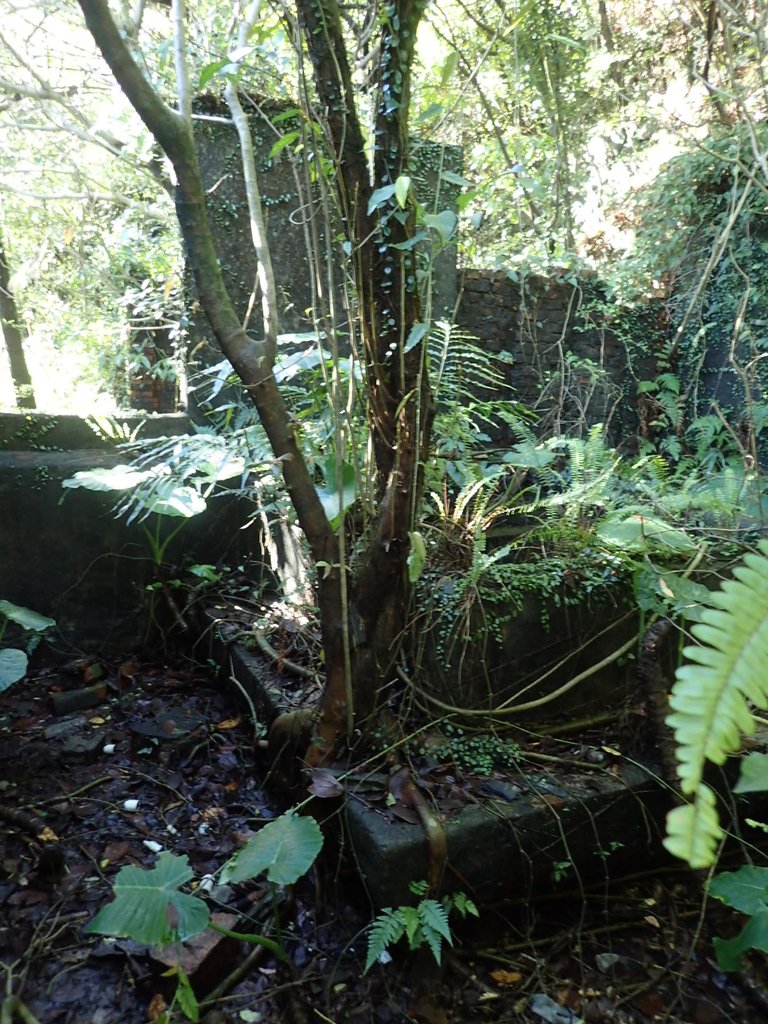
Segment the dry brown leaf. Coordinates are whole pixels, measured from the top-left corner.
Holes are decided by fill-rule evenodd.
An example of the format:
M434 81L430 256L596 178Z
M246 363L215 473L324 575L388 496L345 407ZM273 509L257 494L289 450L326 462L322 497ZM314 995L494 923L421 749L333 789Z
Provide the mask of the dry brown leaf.
M154 1022L160 1018L162 1014L166 1011L167 1005L161 993L156 993L150 1001L147 1011L147 1015L150 1022Z
M502 986L509 986L518 984L522 979L522 974L517 971L510 971L503 969L498 969L491 972L490 977L498 984Z

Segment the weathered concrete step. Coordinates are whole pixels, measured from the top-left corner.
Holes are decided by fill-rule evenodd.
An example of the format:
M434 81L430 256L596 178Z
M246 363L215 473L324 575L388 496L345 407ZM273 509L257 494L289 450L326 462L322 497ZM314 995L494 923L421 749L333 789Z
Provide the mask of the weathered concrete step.
M497 796L472 794L462 810L447 814L442 822L447 840L447 866L444 877L445 890L463 890L477 900L495 899L511 891L526 891L533 883L549 884L559 877L572 882L647 864L663 855L660 843L664 815L670 803L669 790L651 772L617 757L612 764L589 770L563 764L562 769L544 771L538 766L528 767L522 754L520 775L509 777ZM385 777L372 785L370 777L358 778L346 778L343 814L345 846L376 907L394 906L411 901L409 883L427 878L429 865L429 846L422 826L397 819L386 805L387 781ZM228 648L227 664L266 722L280 709L280 696L274 685L274 677L260 656L246 651L237 643Z
M606 872L617 873L611 862L636 865L660 854L658 822L662 822L669 801L668 792L646 771L633 765L623 765L613 773L600 768L591 773L564 773L549 779L534 771L510 780L523 791L510 801L486 797L443 821L449 857L443 885L449 890L463 890L479 900L495 899L512 891L525 891L534 883L553 883L558 877L574 882ZM409 883L427 877L428 846L421 826L393 820L355 797L353 788L344 810L352 854L374 903L379 907L409 902Z

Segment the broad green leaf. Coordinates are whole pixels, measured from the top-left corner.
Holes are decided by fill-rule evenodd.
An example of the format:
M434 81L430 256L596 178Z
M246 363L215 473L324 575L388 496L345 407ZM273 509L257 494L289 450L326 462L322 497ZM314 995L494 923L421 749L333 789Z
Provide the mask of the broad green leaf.
M406 251L413 249L419 242L429 237L427 232L423 231L419 231L410 238L403 242L399 243L391 243L388 248Z
M695 542L682 531L675 528L655 517L637 514L628 517L622 521L611 521L601 524L596 532L604 543L627 550L639 552L656 549L667 549L684 554L693 554L697 549Z
M458 52L454 50L449 53L444 62L441 71L441 76L440 81L441 87L445 87L450 79L453 75L458 67L460 56Z
M195 480L201 483L214 483L228 480L242 476L245 470L245 460L231 453L219 452L208 459L202 458L200 462L196 465Z
M505 464L515 467L535 469L547 467L555 460L556 454L542 446L536 445L531 442L523 442L512 447L511 451L506 453L503 460Z
M443 170L440 175L441 180L456 185L464 187L471 187L472 183L464 177L449 170Z
M120 464L110 468L102 467L76 472L74 476L63 481L62 486L66 488L83 488L95 491L119 491L133 489L156 474L151 470L139 470L134 467Z
M655 572L651 573L656 579L657 586L661 591L669 604L669 597L672 597L674 611L683 616L690 622L703 621L703 609L711 605L711 591L706 587L676 572Z
M410 352L425 336L429 332L430 322L415 322L412 326L407 337L404 348L404 353Z
M55 626L55 620L26 608L5 600L0 600L0 616L4 616L19 625L26 630L37 632L42 632Z
M395 182L395 197L401 209L405 209L408 197L411 187L411 178L406 175L399 175Z
M768 790L768 754L756 752L750 753L742 760L739 779L733 788L734 793L761 792Z
M301 118L304 115L300 108L290 108L274 116L270 116L270 120L272 124L278 124L288 120L297 119Z
M223 68L231 62L228 57L206 65L201 71L198 80L198 86L201 91L208 83L208 82L219 74Z
M670 853L686 861L693 869L708 868L715 860L718 845L724 834L719 825L714 794L708 787L701 785L696 792L694 802L673 809L667 816L667 834L663 844Z
M339 465L335 457L331 456L325 462L323 467L325 482L322 486L316 486L316 490L326 515L330 523L335 524L342 512L353 505L357 497L357 478L354 466L345 461L341 462L341 491L337 483L337 476Z
M396 185L392 184L380 188L373 191L370 198L367 212L369 215L382 205L395 194Z
M27 672L28 661L26 653L21 650L10 648L0 649L0 693L7 689L13 684L23 678Z
M264 871L271 882L283 885L294 884L313 864L322 846L323 836L315 820L311 817L300 816L290 810L269 823L226 863L222 872L222 882L238 882L256 877Z
M409 532L410 550L407 558L408 574L409 582L414 583L419 579L423 571L427 557L427 552L425 542L423 536L417 531Z
M182 942L206 928L210 917L206 904L198 897L179 892L179 887L194 877L186 856L179 857L164 851L159 856L155 867L151 871L128 865L118 873L114 885L115 899L101 910L86 928L86 932L128 937L136 941L150 945Z
M188 518L193 517L203 511L207 506L204 498L192 486L180 485L158 493L153 494L145 500L144 504L147 511L160 515Z
M438 233L443 244L447 243L455 231L458 219L455 213L450 210L444 210L437 214L425 214L424 221L427 226Z
M422 124L442 115L445 109L443 105L439 103L431 103L427 108L420 113L413 123L418 124Z
M711 882L709 886L710 895L720 900L741 913L752 915L768 907L768 868L745 865L736 871L719 873Z
M717 938L713 940L719 968L724 971L736 971L740 969L743 955L751 949L755 949L768 953L768 909L763 908L756 913L746 925L740 934L730 941Z
M270 150L269 157L271 159L278 155L282 150L291 145L299 139L301 133L297 130L294 130L287 133L277 140Z
M178 981L176 995L176 1000L180 1008L187 1018L195 1024L200 1020L200 1009L198 1000L193 990L188 976L183 969L179 966L177 975Z

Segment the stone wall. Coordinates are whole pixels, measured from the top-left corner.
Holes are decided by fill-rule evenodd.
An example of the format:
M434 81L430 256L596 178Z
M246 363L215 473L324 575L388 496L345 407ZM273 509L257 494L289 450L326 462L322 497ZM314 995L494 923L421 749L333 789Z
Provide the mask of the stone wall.
M469 269L460 275L460 298L456 322L479 341L486 350L511 357L506 369L507 380L514 390L514 397L539 415L538 431L547 433L572 432L598 422L607 423L614 438L624 437L636 429L633 391L625 344L608 324L604 313L605 303L597 281L510 275L505 272Z

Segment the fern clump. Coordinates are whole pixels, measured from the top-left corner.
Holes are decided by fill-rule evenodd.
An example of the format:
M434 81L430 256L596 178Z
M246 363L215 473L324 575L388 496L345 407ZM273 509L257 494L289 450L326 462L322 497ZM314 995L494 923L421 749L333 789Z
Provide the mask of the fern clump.
M384 908L374 921L369 932L365 972L393 945L405 936L412 951L425 946L429 947L437 963L440 964L444 942L454 945L448 916L455 910L462 917L479 915L476 904L463 893L447 895L440 901L426 896L427 885L424 881L410 884L411 893L422 897L416 906L402 905L396 908Z

